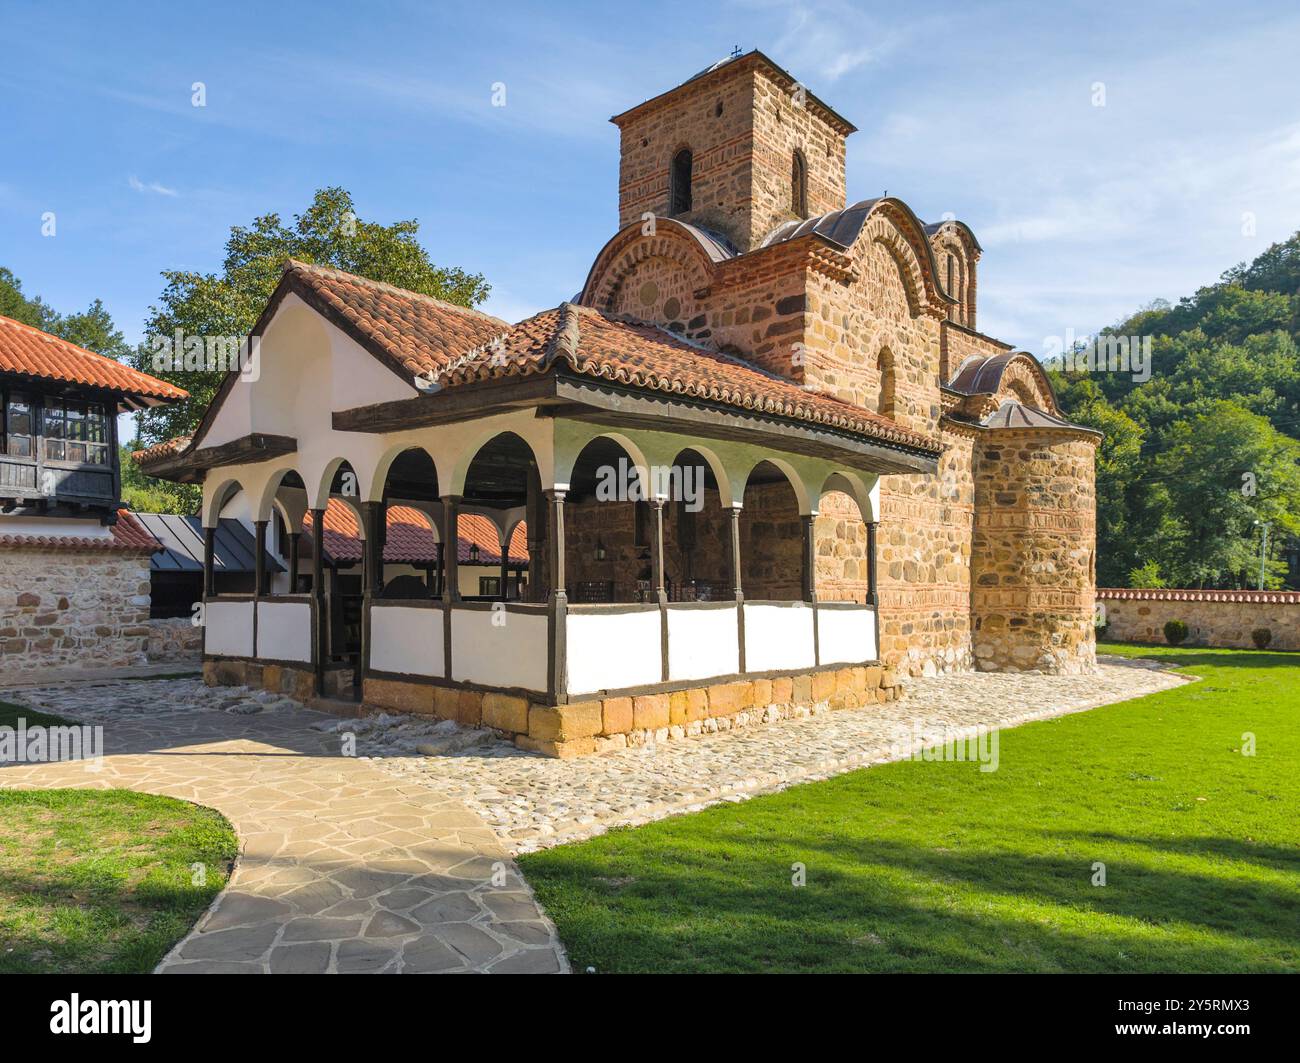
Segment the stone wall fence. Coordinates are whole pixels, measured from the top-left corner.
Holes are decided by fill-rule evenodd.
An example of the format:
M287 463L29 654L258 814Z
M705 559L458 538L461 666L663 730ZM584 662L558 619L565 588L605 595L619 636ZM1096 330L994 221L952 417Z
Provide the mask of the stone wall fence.
M1187 624L1189 632L1185 645L1253 649L1252 630L1267 628L1273 634L1268 650L1300 651L1300 592L1175 589L1099 589L1096 593L1098 605L1109 625L1103 638L1115 641L1167 644L1163 629L1166 621L1179 620Z
M201 626L195 626L189 616L175 618L153 618L148 621L149 633L147 649L148 660L152 663L197 663L202 660L203 630Z

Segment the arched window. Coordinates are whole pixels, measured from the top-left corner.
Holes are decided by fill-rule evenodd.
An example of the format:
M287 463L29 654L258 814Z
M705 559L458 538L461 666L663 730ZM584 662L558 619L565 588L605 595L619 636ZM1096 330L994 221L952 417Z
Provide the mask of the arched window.
M892 418L895 414L895 377L894 360L892 354L887 348L879 353L877 364L880 386L878 402L878 411L881 415Z
M791 210L799 219L808 217L807 200L807 171L805 159L801 151L796 149L792 157L791 199Z
M692 209L692 196L691 187L693 158L690 148L683 148L672 159L670 179L670 213L676 215L688 212Z

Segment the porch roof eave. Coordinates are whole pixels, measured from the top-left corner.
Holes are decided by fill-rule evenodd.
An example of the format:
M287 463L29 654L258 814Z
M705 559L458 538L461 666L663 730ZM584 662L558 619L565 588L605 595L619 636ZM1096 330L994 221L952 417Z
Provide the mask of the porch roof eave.
M148 476L180 483L201 483L207 470L224 466L254 463L297 452L297 440L291 437L264 433L252 433L218 446L194 448L192 443L172 456L140 465L141 470Z
M939 453L799 419L651 392L561 371L554 372L454 389L409 399L333 412L333 428L338 431L382 433L456 422L521 408L535 408L539 416L559 417L749 443L782 452L825 458L873 474L935 473Z

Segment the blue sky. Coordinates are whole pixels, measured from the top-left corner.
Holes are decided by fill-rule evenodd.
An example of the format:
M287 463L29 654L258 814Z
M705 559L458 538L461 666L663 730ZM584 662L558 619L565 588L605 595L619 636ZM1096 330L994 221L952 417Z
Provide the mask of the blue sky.
M618 142L610 116L673 85L737 46L764 50L859 127L847 152L850 201L890 191L930 221L949 211L970 224L982 242L979 328L1039 354L1047 336L1091 332L1155 297L1178 298L1300 228L1300 10L1292 3L878 3L798 2L533 4L135 3L124 5L0 1L0 33L9 44L0 83L0 261L57 309L71 311L100 296L130 339L138 339L164 269L216 270L230 226L274 210L288 218L325 184L348 187L367 220L417 219L433 260L484 272L494 288L486 309L512 321L572 296L616 224ZM191 84L206 83L207 107L191 107ZM40 235L45 211L56 212L57 236ZM495 82L506 84L506 107L490 106ZM1097 82L1104 84L1105 106L1094 106Z

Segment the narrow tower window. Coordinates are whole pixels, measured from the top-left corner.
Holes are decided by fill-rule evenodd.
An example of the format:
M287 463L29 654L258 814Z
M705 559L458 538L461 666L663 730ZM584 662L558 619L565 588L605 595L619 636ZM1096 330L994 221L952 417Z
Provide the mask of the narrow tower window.
M879 382L879 390L877 412L884 416L891 418L895 417L895 375L894 360L891 352L887 349L883 349L878 356L877 367Z
M807 181L806 162L801 151L795 150L792 159L791 210L799 219L808 217L807 202Z
M670 178L670 213L676 215L688 212L692 209L691 181L692 177L692 153L689 148L684 148L673 157Z

